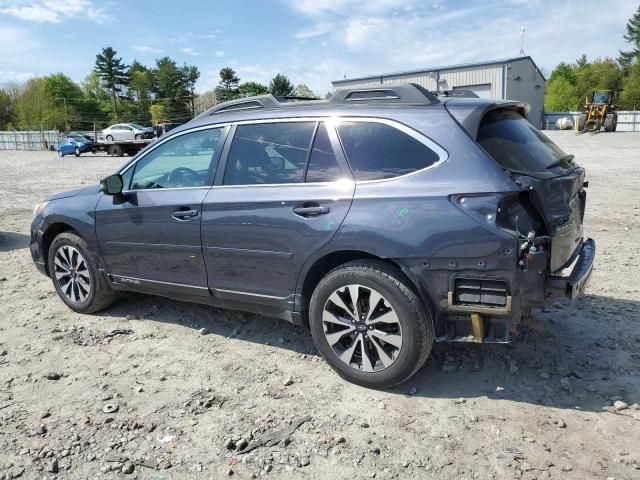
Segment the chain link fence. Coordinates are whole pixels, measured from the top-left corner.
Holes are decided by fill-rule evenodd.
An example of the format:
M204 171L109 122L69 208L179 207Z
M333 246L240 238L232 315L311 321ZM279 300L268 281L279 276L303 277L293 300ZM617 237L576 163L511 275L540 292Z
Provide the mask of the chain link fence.
M55 130L49 130L45 131L0 131L0 150L48 150L58 144L59 135L59 131Z

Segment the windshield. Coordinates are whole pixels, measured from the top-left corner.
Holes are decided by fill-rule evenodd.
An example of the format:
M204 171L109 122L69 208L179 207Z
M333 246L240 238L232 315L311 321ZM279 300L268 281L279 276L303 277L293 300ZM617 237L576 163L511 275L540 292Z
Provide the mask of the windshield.
M137 124L131 123L133 124L128 124L132 127L139 130L142 130L146 127L143 127Z
M541 178L560 175L574 169L575 165L571 162L571 158L515 110L507 109L497 109L489 112L484 116L480 125L477 141L497 163L507 170Z
M609 102L609 92L603 91L599 91L601 92L594 92L593 97L593 103L596 104L608 104Z

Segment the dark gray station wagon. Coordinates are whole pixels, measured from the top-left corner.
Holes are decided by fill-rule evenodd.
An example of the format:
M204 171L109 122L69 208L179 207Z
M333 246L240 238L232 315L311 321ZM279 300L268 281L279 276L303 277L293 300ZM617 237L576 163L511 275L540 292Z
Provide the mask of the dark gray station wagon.
M110 306L119 291L135 291L278 317L310 327L315 344L330 365L346 379L369 387L388 387L405 381L423 365L435 341L509 342L521 318L555 294L579 297L590 275L595 251L594 240L583 238L585 171L526 120L527 104L432 93L414 84L337 91L329 101L317 101L261 96L219 104L150 145L100 185L53 195L34 209L31 250L36 267L49 276L62 300L76 312L91 313Z

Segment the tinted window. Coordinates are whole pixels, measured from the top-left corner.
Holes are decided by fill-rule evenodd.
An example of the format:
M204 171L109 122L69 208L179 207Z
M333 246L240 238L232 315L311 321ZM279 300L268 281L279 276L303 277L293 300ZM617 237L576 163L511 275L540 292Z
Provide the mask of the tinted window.
M287 183L298 183L303 181L310 146L316 122L285 122L283 123L272 123L241 125L237 127L229 153L224 179L224 185L282 184Z
M421 142L396 128L385 124L369 122L341 122L337 127L341 141L351 167L357 180L374 180L394 177L410 173L427 167L438 161L438 155Z
M503 109L488 112L483 118L479 129L477 141L503 168L515 172L538 176L551 176L564 173L574 168L569 156L538 130L516 111Z
M314 141L306 177L306 182L330 182L338 180L341 176L341 172L336 158L324 123L320 123Z
M162 144L143 157L135 166L135 170L131 182L131 189L135 190L140 189L190 187L204 186L209 184L209 171L212 159L219 143L222 128L216 128L193 132L175 137Z

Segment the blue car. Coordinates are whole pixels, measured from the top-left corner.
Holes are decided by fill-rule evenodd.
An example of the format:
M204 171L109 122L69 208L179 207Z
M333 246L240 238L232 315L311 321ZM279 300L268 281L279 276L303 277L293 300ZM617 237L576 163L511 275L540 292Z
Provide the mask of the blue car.
M73 154L77 157L86 152L92 151L93 146L93 142L85 137L81 136L69 136L71 135L60 138L57 150L60 157L71 154Z

